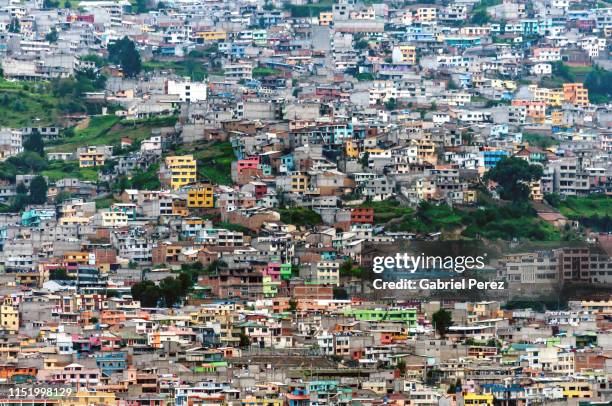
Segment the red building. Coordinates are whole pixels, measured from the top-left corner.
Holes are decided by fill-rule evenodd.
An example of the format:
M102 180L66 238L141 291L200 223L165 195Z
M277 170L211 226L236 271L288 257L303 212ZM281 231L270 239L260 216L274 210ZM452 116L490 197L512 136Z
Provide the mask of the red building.
M353 208L351 211L351 223L353 224L357 223L368 224L372 224L374 221L374 208Z

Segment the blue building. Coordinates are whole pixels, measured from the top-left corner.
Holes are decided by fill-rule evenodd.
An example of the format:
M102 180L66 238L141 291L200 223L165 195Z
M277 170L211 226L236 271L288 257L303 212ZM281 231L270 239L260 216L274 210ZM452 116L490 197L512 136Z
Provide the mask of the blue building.
M122 352L111 352L107 353L103 353L95 357L96 361L96 364L103 374L107 376L113 373L117 372L121 372L127 368L127 364L126 353Z
M293 156L292 154L288 154L281 157L281 165L285 166L286 171L290 172L295 170L294 159L293 161Z
M483 151L484 165L486 169L490 169L496 166L499 161L508 156L507 152L503 150L487 150L489 151Z

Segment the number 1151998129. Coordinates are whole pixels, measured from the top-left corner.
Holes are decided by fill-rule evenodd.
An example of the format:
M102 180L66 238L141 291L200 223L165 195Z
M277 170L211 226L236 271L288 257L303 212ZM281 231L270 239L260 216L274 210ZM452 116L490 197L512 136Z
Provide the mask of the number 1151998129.
M18 387L14 388L8 388L8 398L30 398L53 397L64 397L72 395L73 390L72 388L60 387L29 387L21 388Z

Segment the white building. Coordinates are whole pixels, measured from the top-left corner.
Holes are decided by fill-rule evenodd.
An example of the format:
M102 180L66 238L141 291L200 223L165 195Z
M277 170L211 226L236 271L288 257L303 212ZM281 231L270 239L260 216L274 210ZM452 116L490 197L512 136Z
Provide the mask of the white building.
M168 80L166 83L166 94L171 95L178 95L180 100L183 102L196 102L205 101L207 98L207 84L205 83L185 81L186 82L179 82L172 80Z

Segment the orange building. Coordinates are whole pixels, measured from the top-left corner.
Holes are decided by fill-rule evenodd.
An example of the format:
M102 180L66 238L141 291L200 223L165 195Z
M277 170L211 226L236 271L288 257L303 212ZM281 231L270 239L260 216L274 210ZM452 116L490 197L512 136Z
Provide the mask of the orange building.
M586 89L582 83L568 83L563 85L563 96L565 102L580 106L586 106L589 104L588 89Z

